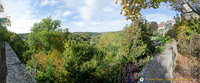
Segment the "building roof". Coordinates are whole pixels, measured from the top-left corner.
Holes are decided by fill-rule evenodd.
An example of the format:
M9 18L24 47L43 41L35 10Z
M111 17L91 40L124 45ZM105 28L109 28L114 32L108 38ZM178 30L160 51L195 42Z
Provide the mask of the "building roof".
M158 24L158 28L160 28L164 27L164 22L160 22L162 23Z

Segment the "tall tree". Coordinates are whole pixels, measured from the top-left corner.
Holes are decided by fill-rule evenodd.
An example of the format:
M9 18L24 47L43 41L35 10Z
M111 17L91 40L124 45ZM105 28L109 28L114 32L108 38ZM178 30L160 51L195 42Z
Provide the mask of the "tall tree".
M1 18L0 16L0 41L4 41L9 39L9 36L8 31L6 27L6 26L10 25L10 21L6 15L5 17ZM3 14L4 13L4 9L2 4L0 1L0 14Z
M151 23L150 21L149 27L152 32L156 31L158 29L158 25L157 22L153 21Z
M64 45L63 40L64 42L64 34L61 29L57 29L59 28L61 23L60 20L52 20L52 18L50 17L49 17L42 19L43 20L39 23L35 23L32 29L31 28L31 32L28 36L28 43L32 51L33 49L34 51L43 50L48 51L53 50L55 49L59 51L63 51L64 49Z
M148 24L147 22L144 22L140 20L139 20L135 21L136 22L130 24L130 26L126 27L125 28L125 32L123 36L122 43L122 48L124 51L124 55L127 59L128 62L134 62L140 58L143 57L147 57L144 55L149 55L153 54L154 50L155 52L155 47L154 47L152 42L150 38L151 35L149 31Z

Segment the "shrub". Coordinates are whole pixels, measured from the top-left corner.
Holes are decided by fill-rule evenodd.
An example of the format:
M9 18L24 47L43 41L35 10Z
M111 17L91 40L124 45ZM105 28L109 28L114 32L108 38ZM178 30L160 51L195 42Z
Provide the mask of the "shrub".
M59 52L55 50L53 51L49 54L45 54L44 52L40 52L31 57L31 61L30 59L27 64L27 68L32 68L36 70L36 71L40 71L38 72L40 73L36 72L35 76L33 73L33 75L36 79L38 81L48 80L53 81L63 81L65 76L67 72L65 69L65 60L66 59L62 58L62 54ZM29 71L32 72L32 70Z
M181 51L183 53L191 55L196 56L198 57L200 53L199 49L200 45L199 47L200 38L199 40L200 28L199 30L200 24L200 17L199 19L195 18L197 19L185 20L184 20L179 23L178 22L174 28L174 30L176 34L176 38L179 42L178 43L178 47L179 51Z

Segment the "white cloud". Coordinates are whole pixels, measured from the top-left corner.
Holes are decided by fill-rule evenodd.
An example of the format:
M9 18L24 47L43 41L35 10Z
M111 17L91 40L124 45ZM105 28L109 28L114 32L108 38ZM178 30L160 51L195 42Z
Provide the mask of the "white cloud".
M73 24L79 27L84 27L85 23L86 22L80 21L78 22L71 22L71 24Z
M41 6L44 6L49 4L50 5L54 5L58 3L58 1L54 0L45 0L41 2Z
M63 15L64 17L69 15L73 13L68 10L64 12Z
M78 0L80 1L76 0L60 0L63 1L65 3L65 7L72 9L76 9L79 5L80 6L83 1L84 0Z
M9 30L14 32L21 33L26 33L30 32L30 28L32 27L34 23L39 21L39 19L34 18L34 15L32 15L33 7L32 9L31 2L29 0L23 1L25 0L6 0L2 1L2 2L5 9L5 13L9 16L10 16L11 23L11 27L8 27Z
M71 24L70 25L71 28L69 30L72 32L103 32L114 31L118 31L123 29L125 25L130 23L130 21L125 21L125 20L123 21L120 19L116 20L106 20L99 22L93 22L85 24L84 24L83 20L82 22L74 22Z
M70 31L76 32L77 31L96 31L94 32L114 31L121 30L126 24L131 23L124 20L120 20L126 18L122 15L120 15L120 11L121 7L118 3L118 5L115 4L114 0L58 0L35 0L38 1L32 0L4 0L3 2L5 5L5 10L9 17L10 15L11 17L12 25L12 29L10 26L9 30L19 33L25 33L30 32L30 28L34 25L32 24L40 21L42 16L43 17L52 16L53 19L58 19L62 21L62 27L68 27ZM147 13L143 15L146 16L149 21L164 21L170 18L171 18L172 15L169 16L169 14L165 14L158 12L156 13L151 11L147 11ZM49 8L49 9L45 9L41 7L48 6L44 8Z
M159 23L163 21L168 21L166 20L174 18L170 16L165 14L156 13L154 14L149 14L145 15L146 19L149 21L155 21Z
M87 7L80 7L79 9L80 15L83 20L87 22L91 21L93 16L92 15L92 11L91 13L92 10Z
M30 32L30 28L32 27L35 22L39 22L42 16L43 17L52 16L53 19L58 19L62 21L62 27L69 27L71 32L72 31L101 31L99 32L108 31L112 31L121 30L126 23L129 23L125 21L121 21L121 18L126 18L119 14L120 10L120 6L114 4L114 0L82 0L78 1L72 0L60 0L63 2L52 0L45 0L41 1L37 0L37 4L35 1L27 0L26 1L22 0L4 0L3 3L5 3L5 9L8 14L11 18L12 26L8 28L10 30L19 33L25 33ZM40 10L42 9L41 7L37 8L34 8L38 6L38 5L45 6L52 6L58 9L46 9ZM41 11L45 12L41 15L40 13ZM54 5L58 3L60 4L58 5ZM35 4L34 6L31 4ZM70 17L66 16L70 15Z
M71 0L65 0L66 6L68 1L68 3L70 3L75 4L76 2L76 6L72 6L73 8L74 13L79 14L71 18L76 19L78 19L78 21L74 21L69 23L68 26L71 26L70 31L94 31L96 32L101 31L99 32L108 31L112 31L121 30L124 26L126 24L130 22L122 21L120 20L124 18L126 18L119 14L121 6L114 4L114 0L83 0L79 2L80 1L75 2ZM69 8L68 6L65 7ZM80 3L77 3L78 2Z

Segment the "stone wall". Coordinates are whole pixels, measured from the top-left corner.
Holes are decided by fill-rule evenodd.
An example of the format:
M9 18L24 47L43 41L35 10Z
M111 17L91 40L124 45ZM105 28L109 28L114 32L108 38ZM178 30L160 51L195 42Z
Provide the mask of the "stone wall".
M35 79L34 79L30 73L26 70L25 65L20 62L22 61L20 61L15 53L11 47L8 42L5 42L6 59L7 73L6 79L6 83L36 83Z
M166 45L166 50L162 53L156 55L149 64L144 67L143 68L141 72L140 76L144 78L144 82L137 81L140 83L172 83L174 82L170 80L173 80L173 74L176 64L176 57L178 52L177 51L177 45L175 40L171 43Z

